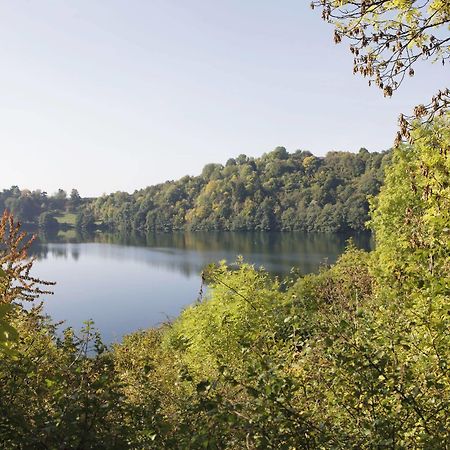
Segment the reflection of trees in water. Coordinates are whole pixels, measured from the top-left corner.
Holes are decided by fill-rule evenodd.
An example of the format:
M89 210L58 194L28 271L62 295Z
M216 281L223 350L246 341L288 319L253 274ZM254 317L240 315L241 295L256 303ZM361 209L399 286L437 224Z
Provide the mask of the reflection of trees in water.
M76 261L78 260L80 256L80 252L78 248L75 247L71 249L71 257Z
M211 257L216 254L215 260L224 258L232 262L238 254L244 255L245 259L257 265L262 265L272 273L281 274L288 272L291 267L299 267L301 272L306 273L317 270L318 266L326 260L332 264L344 250L349 236L336 235L293 233L188 233L190 234L167 235L163 237L163 243L159 235L150 235L150 246L156 247L161 246L191 250ZM355 243L359 248L369 249L371 245L370 235L359 235L352 237ZM205 263L212 262L208 259Z
M372 246L371 235L362 233L353 235L288 232L281 233L259 232L199 232L181 233L154 233L143 235L132 233L127 234L113 233L73 234L69 236L62 234L49 237L40 235L38 241L33 247L33 254L41 259L48 257L48 253L57 258L70 256L77 261L83 251L79 246L53 245L60 243L101 243L132 247L125 254L123 249L106 248L101 252L105 257L136 260L158 267L162 267L182 273L187 276L199 273L206 264L223 259L233 263L237 255L243 255L245 260L258 266L263 266L269 271L276 274L285 274L293 267L298 267L302 273L314 272L322 262L333 263L344 250L350 236L357 247L369 250ZM144 247L153 249L153 252L145 252Z
M54 259L60 258L67 259L69 255L69 249L65 246L49 247L45 244L40 243L35 241L29 251L29 255L34 257L40 260L49 258L49 253Z
M372 246L370 233L361 233L353 235L314 233L288 232L203 232L175 233L151 233L146 235L128 234L97 234L94 241L114 244L143 246L161 248L174 248L201 252L222 251L232 251L238 254L245 254L256 253L271 254L275 253L282 254L300 253L340 254L345 246L348 239L352 238L356 246L368 250Z

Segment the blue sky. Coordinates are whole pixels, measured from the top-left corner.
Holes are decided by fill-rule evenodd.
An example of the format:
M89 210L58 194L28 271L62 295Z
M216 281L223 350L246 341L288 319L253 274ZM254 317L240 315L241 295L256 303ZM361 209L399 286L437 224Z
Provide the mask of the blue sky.
M32 189L41 188L51 193L60 187L69 190L76 186L82 195L97 195L118 190L129 191L169 179L198 174L207 162L222 162L241 153L257 157L281 144L291 151L301 148L322 155L331 150L357 151L362 145L371 150L384 150L393 143L398 115L411 110L415 104L427 101L436 90L448 84L448 70L439 65L423 64L392 99L385 99L379 90L367 86L366 80L352 75L352 57L345 44L333 45L332 27L322 22L319 11L311 11L307 0L271 0L223 1L187 0L42 0L36 1L0 0L0 144L2 172L1 188L17 185Z

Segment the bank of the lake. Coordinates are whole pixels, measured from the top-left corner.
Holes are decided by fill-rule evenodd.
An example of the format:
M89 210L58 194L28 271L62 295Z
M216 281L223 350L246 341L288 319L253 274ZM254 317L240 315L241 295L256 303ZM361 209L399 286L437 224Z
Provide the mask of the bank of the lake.
M352 236L337 234L288 232L282 233L197 232L193 233L160 233L144 235L127 235L100 233L85 235L70 233L39 236L32 250L37 260L35 267L36 272L41 278L56 281L55 295L44 298L45 310L56 320L65 320L66 324L78 329L86 319L92 319L101 331L105 341L109 343L119 340L123 335L139 329L155 326L176 316L183 308L197 299L201 283L201 271L208 264L222 260L232 262L241 254L244 260L258 267L263 267L273 275L287 275L294 267L301 273L315 272L321 264L333 263L344 250L350 237L357 247L370 250L372 243L370 234L360 233Z

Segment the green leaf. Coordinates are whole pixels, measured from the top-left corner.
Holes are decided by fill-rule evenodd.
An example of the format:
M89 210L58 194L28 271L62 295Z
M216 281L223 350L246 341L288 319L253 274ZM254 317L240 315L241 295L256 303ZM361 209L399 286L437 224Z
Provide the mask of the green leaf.
M3 303L1 304L0 305L0 318L4 317L7 313L11 312L14 308L14 305L7 303Z
M4 320L0 320L0 341L15 341L17 340L19 335L18 334L17 330Z

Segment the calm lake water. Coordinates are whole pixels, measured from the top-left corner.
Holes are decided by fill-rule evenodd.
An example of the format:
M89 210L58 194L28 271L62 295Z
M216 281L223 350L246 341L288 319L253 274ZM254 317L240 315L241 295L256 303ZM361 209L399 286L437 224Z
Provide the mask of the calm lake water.
M73 235L40 237L33 247L32 252L37 258L33 272L44 280L56 281L54 295L44 298L45 310L55 320L65 320L65 325L79 329L85 320L92 319L101 331L106 343L117 342L123 335L133 331L157 325L175 316L187 305L196 300L200 286L200 274L204 265L224 259L231 263L241 254L245 261L264 268L272 274L281 276L288 273L294 266L304 273L316 271L321 264L334 262L343 251L349 236L326 234L282 233L212 233L199 233L152 234L147 236L125 236L105 234L83 237ZM358 247L368 249L372 246L370 235L360 234L352 237Z

